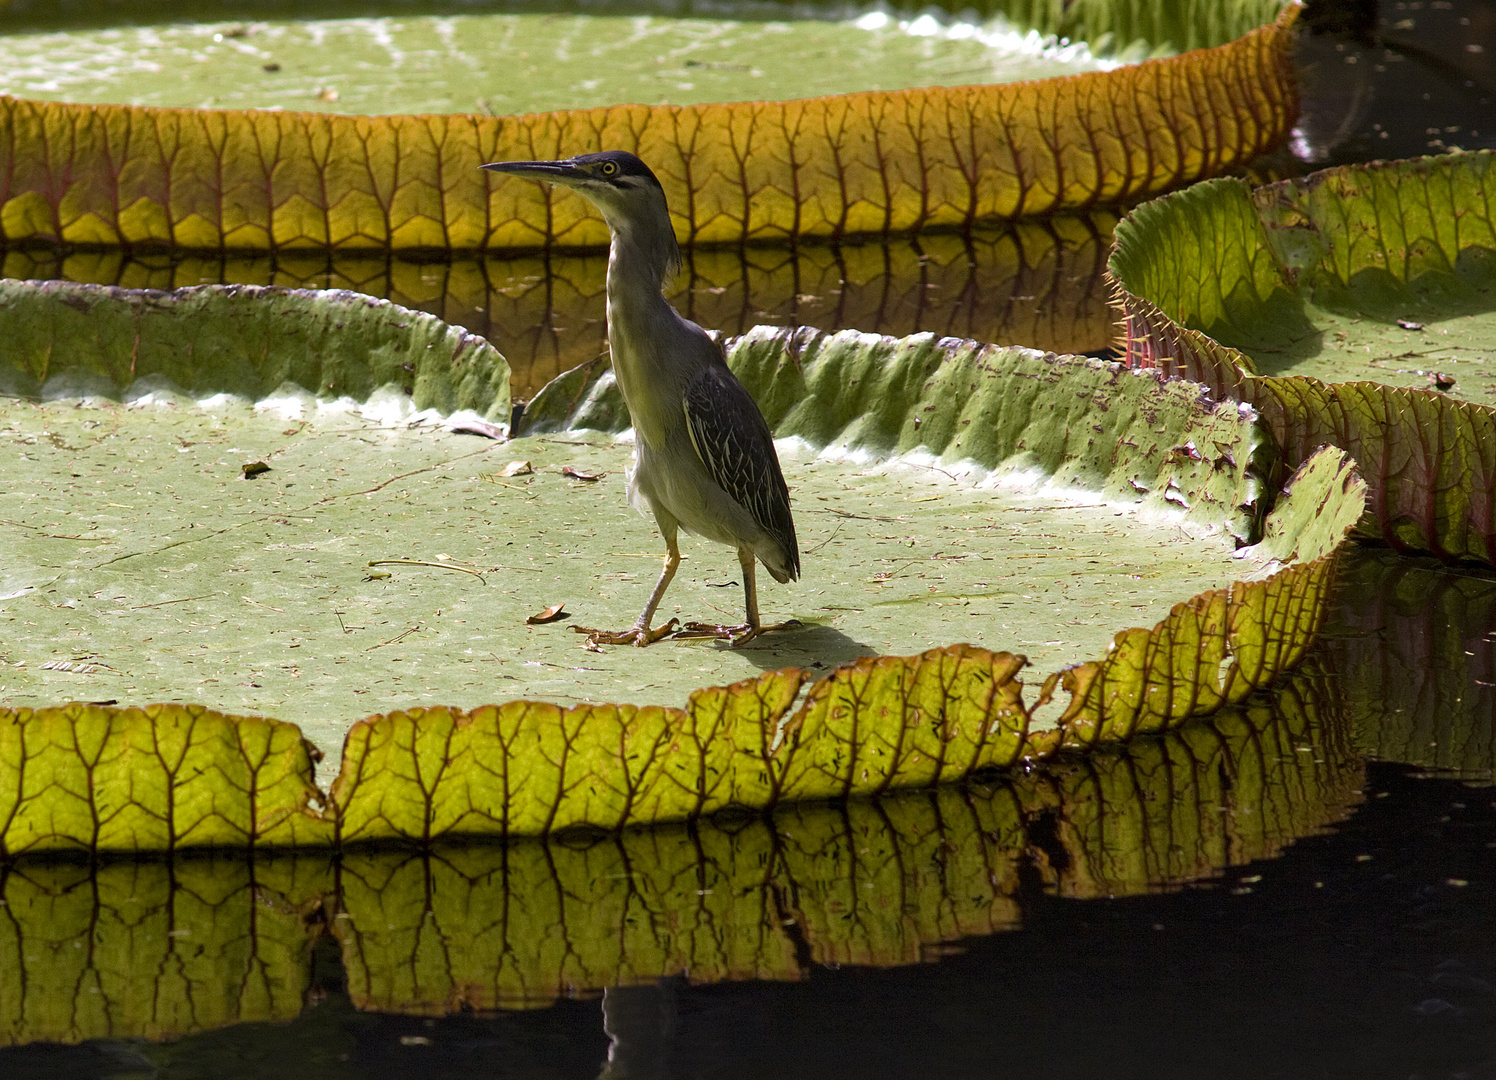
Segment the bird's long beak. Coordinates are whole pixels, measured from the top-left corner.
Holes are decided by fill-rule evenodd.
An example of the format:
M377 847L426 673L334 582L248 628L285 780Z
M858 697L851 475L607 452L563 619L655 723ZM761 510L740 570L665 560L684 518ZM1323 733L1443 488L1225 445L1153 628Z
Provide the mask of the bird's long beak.
M591 178L589 174L570 161L521 161L483 164L480 168L527 178L571 186Z

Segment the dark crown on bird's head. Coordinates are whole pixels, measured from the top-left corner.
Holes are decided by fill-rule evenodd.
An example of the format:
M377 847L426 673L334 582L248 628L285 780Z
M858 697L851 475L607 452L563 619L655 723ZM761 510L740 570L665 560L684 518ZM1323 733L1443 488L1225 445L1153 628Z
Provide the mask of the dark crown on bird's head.
M630 152L613 150L580 155L570 159L569 164L584 169L592 174L593 178L607 182L618 188L632 188L644 183L662 191L662 186L656 176L644 162Z

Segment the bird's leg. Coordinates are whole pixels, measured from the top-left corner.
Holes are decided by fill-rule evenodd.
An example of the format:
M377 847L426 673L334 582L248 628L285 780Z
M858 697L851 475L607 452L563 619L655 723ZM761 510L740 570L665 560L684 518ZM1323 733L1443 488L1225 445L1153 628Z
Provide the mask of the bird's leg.
M794 620L765 627L761 622L756 593L756 564L754 551L747 546L737 549L742 571L747 621L744 625L732 626L695 622L687 623L679 636L686 637L710 637L727 639L733 648L748 643L767 631L796 628L803 625Z
M667 552L659 579L633 629L638 636L634 643L641 646L657 641L675 629L679 620L672 619L664 626L655 630L650 630L650 625L661 601L679 566L681 560L676 541L675 529L671 528L667 535Z
M679 620L671 619L662 627L651 629L651 623L658 607L681 562L677 541L677 524L673 521L667 523L657 518L667 549L661 574L644 608L634 626L624 631L609 631L580 627L572 627L578 632L587 634L589 643L593 645L610 644L633 644L641 647L659 641L676 629Z
M730 646L735 647L745 644L763 632L758 607L756 592L756 562L753 550L747 547L739 547L738 554L743 574L743 583L747 623L740 633L730 639Z

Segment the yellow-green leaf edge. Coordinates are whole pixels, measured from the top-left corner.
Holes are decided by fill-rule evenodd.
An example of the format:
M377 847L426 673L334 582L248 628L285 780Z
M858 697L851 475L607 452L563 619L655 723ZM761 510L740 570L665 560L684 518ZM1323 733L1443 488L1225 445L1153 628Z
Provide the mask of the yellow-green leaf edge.
M319 944L336 941L355 1008L435 1015L467 1010L534 1008L608 987L678 976L699 983L733 979L802 979L810 964L900 965L928 961L933 947L1019 925L1034 874L1050 892L1067 897L1120 897L1167 890L1273 854L1347 816L1366 787L1363 761L1348 738L1337 681L1311 662L1262 697L1174 733L983 781L836 805L793 805L761 818L633 830L579 844L574 838L441 846L427 852L393 849L89 861L55 858L14 862L0 879L0 1045L97 1039L174 1039L235 1024L293 1021L313 985Z

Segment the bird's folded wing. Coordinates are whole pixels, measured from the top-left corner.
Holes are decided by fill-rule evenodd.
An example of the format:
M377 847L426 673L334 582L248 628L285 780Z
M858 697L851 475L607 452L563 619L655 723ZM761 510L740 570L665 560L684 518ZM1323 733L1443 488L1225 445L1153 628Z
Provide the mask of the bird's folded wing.
M702 370L685 389L684 408L692 444L714 481L746 509L760 527L790 547L794 534L787 489L768 427L751 396L726 367L713 364Z

